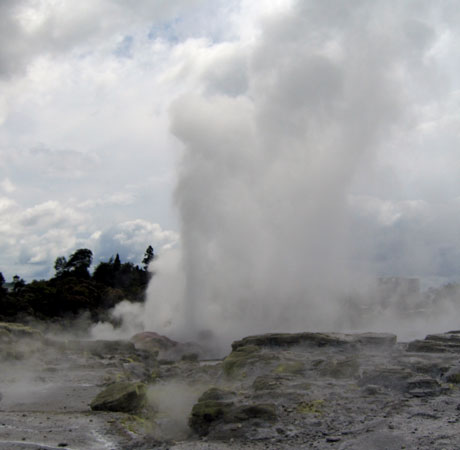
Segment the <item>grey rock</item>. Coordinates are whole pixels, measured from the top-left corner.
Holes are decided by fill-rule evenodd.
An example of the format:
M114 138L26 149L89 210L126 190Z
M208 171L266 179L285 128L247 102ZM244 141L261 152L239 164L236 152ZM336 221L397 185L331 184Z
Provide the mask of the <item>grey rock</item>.
M423 397L440 395L441 391L441 386L439 382L431 378L416 377L407 381L406 389L407 393L415 397Z
M250 336L238 341L232 342L232 349L236 350L241 347L245 346L254 345L264 347L278 347L301 346L326 347L335 347L359 345L370 346L394 346L397 340L395 335L386 333L366 333L354 334L332 333L312 333L304 332L302 333L273 333L261 335Z
M406 349L411 352L418 352L441 353L451 352L460 353L460 333L454 331L446 333L427 335L424 340L416 340L409 343Z

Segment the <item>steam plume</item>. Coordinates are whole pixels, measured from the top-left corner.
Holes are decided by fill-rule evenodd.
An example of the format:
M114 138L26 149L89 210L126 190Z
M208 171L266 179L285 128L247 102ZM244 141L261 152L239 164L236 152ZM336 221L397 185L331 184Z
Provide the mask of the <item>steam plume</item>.
M428 59L441 38L434 19L436 11L426 2L299 1L279 16L264 18L261 35L248 49L234 44L235 61L245 57L239 92L235 91L231 78L233 67L216 84L215 77L204 76L202 93L187 94L176 100L171 109L172 129L185 148L180 168L176 199L181 218L181 249L158 260L154 269L157 274L150 289L146 318L147 327L178 336L194 336L208 330L227 339L243 334L281 330L346 328L340 300L365 280L367 249L360 248L359 238L352 230L353 200L369 193L363 187L363 174L372 173L380 157L414 128L420 106L432 100L424 89L437 77L436 61Z

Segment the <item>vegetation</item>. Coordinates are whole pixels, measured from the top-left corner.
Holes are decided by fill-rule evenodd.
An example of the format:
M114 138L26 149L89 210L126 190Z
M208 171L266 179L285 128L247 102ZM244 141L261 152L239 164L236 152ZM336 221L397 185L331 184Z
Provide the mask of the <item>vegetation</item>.
M92 320L96 321L106 317L107 311L121 301L126 299L133 302L144 302L146 289L152 273L147 270L148 266L155 256L151 245L146 250L141 267L130 262L122 263L118 254L105 262L100 262L91 274L89 270L93 261L93 254L91 250L85 248L77 250L67 258L61 255L57 258L54 265L55 276L48 280L37 280L27 283L16 274L11 283L6 283L4 276L0 271L0 320L19 321L27 317L31 317L42 320L53 318L73 317L82 313L89 313Z

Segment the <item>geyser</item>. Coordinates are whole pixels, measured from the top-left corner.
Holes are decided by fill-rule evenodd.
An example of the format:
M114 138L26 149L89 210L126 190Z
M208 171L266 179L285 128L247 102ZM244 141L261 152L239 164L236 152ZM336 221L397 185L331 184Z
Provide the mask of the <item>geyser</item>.
M370 276L377 276L371 257L376 249L366 247L355 227L356 212L370 196L393 190L394 180L381 178L380 163L399 145L406 144L419 124L421 107L443 96L442 88L430 94L426 87L443 77L432 54L441 37L435 18L435 8L427 3L384 1L371 2L299 1L277 16L263 18L259 37L249 43L236 42L225 46L226 58L219 58L219 76L204 69L200 89L177 98L171 108L172 131L184 144L175 198L181 219L181 248L160 256L154 267L156 274L150 287L145 317L146 327L179 339L212 336L225 340L265 331L322 330L340 330L350 326L343 300L366 286ZM217 45L207 56L209 66L219 52ZM369 322L363 328L373 328Z

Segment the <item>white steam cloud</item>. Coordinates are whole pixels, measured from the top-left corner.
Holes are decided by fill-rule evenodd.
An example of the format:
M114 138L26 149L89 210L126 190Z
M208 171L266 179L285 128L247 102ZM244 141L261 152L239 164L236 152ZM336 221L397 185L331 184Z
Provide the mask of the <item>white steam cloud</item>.
M367 282L367 275L378 275L369 242L362 243L355 222L363 203L386 206L380 227L392 226L414 202L399 202L399 209L370 200L397 190L393 179L382 177L385 156L407 151L407 158L430 108L449 95L448 75L440 69L454 39L455 20L449 17L449 3L410 1L340 1L298 1L283 13L263 18L260 35L246 47L237 42L225 48L228 67L210 74L203 71L201 91L187 94L176 100L171 109L172 131L186 146L180 166L176 198L181 220L181 247L157 260L146 306L145 327L177 338L215 335L226 340L246 334L268 331L310 330L347 328L348 324L342 306L342 299ZM238 72L230 62L237 61Z

